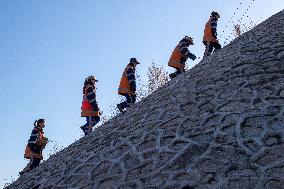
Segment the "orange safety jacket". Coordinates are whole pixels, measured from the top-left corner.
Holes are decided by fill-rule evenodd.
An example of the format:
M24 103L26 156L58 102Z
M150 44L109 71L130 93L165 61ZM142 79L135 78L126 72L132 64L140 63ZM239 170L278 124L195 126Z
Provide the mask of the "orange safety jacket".
M125 69L121 78L120 83L118 90L118 94L122 95L125 94L135 95L135 92L131 90L131 87L130 82L132 81L129 81L127 73L128 69L132 69L135 70L134 66L128 65ZM135 83L135 80L134 81Z
M181 50L181 46L185 46L184 45L185 42L180 42L176 47L172 53L172 54L168 63L168 66L179 69L184 69L185 67L185 63L188 57L189 56L183 55L185 54L182 54ZM182 57L184 61L181 61Z
M38 137L34 144L35 145L39 148L40 148L39 153L33 152L29 146L27 144L25 150L24 158L29 159L36 158L43 159L42 152L42 150L45 146L47 142L46 139L48 139L44 137L44 132L40 129L36 128L34 129L38 129L38 134L37 138ZM32 134L33 135L34 131Z
M91 103L88 101L87 96L87 91L88 87L86 87L83 95L83 99L81 109L82 110L81 113L81 117L97 116L101 115L100 114L99 111L94 111L94 109ZM95 94L95 90L93 90L92 93Z
M210 42L218 42L218 40L213 36L212 31L212 22L218 23L217 22L214 17L210 17L210 18L206 24L205 27L204 32L203 41Z

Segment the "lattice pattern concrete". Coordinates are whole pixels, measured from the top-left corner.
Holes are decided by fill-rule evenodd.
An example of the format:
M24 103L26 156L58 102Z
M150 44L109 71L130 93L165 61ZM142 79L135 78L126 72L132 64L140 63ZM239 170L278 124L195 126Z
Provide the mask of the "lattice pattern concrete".
M38 188L79 188L83 189L100 188L117 188L121 189L140 188L180 188L186 184L196 189L216 188L284 188L284 147L283 143L284 125L284 10L243 35L218 52L204 60L188 72L171 81L167 85L134 106L126 114L117 116L96 130L89 136L81 139L47 160L37 169L21 177L7 188L23 189Z

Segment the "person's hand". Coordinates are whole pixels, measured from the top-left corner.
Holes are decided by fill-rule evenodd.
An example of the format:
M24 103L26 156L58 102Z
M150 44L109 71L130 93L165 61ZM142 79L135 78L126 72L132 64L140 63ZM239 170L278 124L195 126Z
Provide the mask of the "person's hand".
M190 59L195 60L197 58L194 54L190 53L189 56Z

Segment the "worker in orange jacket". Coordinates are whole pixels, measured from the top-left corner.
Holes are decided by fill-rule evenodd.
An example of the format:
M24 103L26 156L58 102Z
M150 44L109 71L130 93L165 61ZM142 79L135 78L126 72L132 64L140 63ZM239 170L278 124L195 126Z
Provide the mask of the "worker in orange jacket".
M48 139L45 137L44 136L43 128L45 127L45 119L39 119L34 122L34 129L33 129L30 137L26 146L24 157L27 159L30 159L30 161L26 167L19 173L21 175L39 166L40 162L43 158L42 153L42 151L45 147L48 142Z
M218 13L218 12L213 11L208 21L205 26L203 39L203 43L205 46L204 58L208 56L212 53L213 49L215 49L214 52L222 48L217 38L217 22L220 17L220 16Z
M123 102L119 104L117 104L117 107L120 112L124 112L124 109L128 107L136 101L136 85L135 70L137 65L141 63L139 62L138 62L136 58L131 58L129 63L125 69L121 78L120 84L118 90L118 94L123 96L126 97L126 101Z
M193 38L186 36L179 42L179 43L175 48L172 54L168 63L168 66L172 67L176 69L176 72L172 73L169 75L171 79L172 79L182 73L185 69L185 64L188 58L195 60L196 58L197 57L188 50L189 45L194 45Z
M81 127L81 128L86 136L87 135L91 132L92 132L93 127L100 121L100 114L96 98L96 89L95 85L98 80L92 75L85 79L83 90L83 99L81 109L81 117L86 117L86 124L82 126Z

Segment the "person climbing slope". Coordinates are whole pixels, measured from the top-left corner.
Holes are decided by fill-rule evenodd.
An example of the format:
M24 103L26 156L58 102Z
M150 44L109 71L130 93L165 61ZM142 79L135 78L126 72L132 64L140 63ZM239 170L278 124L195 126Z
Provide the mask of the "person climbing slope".
M215 49L214 52L220 49L221 49L221 45L220 45L218 40L217 37L217 22L220 17L220 16L218 13L218 12L213 11L208 21L205 26L203 39L203 43L205 46L205 50L203 59L204 58L205 58L211 54L213 50L214 49Z
M121 78L120 85L119 84L118 94L123 96L126 97L126 101L123 102L119 104L117 104L117 107L120 112L124 112L125 108L130 107L131 104L135 103L136 99L136 87L135 70L137 65L141 63L139 62L138 62L136 58L131 58L129 63L125 69Z
M195 60L196 58L197 57L188 50L189 45L194 45L193 40L193 38L186 36L178 43L178 44L173 51L169 61L167 65L176 69L176 72L169 74L170 78L172 79L174 78L183 72L184 72L185 66L185 64L188 58Z
M43 158L42 152L48 142L48 138L44 137L44 134L43 129L45 126L45 119L39 119L34 122L34 129L33 129L30 137L26 146L24 157L27 159L30 159L30 161L24 169L18 174L22 175L27 172L39 166L40 162Z
M83 99L81 109L81 117L86 117L86 124L82 126L81 127L86 137L91 131L92 132L93 127L100 121L100 114L96 98L96 89L95 85L98 80L92 75L85 79L83 90Z

